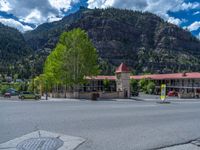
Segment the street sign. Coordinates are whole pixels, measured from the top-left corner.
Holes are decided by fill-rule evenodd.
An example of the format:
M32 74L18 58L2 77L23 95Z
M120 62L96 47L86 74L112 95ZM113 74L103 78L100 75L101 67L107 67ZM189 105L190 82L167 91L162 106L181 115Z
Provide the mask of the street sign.
M160 97L163 102L166 98L166 84L162 84L161 87L161 96Z

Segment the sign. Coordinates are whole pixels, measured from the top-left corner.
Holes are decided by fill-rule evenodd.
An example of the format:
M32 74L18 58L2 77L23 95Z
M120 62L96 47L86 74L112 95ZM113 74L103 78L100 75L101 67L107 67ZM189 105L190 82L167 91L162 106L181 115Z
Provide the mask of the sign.
M166 84L162 84L161 87L161 96L160 97L163 102L166 98Z

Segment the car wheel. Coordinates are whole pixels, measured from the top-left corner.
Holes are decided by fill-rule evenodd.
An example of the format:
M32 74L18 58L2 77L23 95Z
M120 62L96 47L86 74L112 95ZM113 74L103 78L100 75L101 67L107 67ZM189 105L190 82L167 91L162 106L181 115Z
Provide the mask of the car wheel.
M24 100L24 97L21 97L21 100Z

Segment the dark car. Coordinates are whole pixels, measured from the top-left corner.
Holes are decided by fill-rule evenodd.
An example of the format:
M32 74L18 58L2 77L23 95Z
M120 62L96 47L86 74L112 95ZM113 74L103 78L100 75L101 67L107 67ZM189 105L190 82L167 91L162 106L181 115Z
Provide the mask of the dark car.
M11 93L6 92L4 95L5 98L11 98Z
M6 93L10 93L12 95L10 96L15 96L19 95L18 91L17 90L13 88L9 88L6 92Z
M38 94L33 93L31 92L23 91L25 92L21 92L19 95L19 99L23 100L24 99L33 99L37 100L41 99L41 96Z

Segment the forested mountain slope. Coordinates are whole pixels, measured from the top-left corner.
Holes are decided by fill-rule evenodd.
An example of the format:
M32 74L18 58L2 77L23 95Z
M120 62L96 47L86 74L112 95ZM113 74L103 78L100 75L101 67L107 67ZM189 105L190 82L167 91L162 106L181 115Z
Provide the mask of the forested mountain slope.
M200 41L195 37L191 35L191 33L180 28L175 25L168 23L159 17L153 14L127 10L122 10L113 8L103 9L96 9L92 10L83 8L79 11L64 18L60 21L51 23L43 24L33 31L29 32L24 35L27 42L34 50L38 51L38 57L39 63L42 63L44 59L55 46L59 36L64 31L68 31L74 28L81 28L87 31L88 34L98 51L100 58L100 63L104 74L109 74L113 73L114 68L122 62L124 62L138 73L148 72L153 73L179 72L182 71L200 71L199 59L200 55Z
M0 74L5 75L12 75L17 74L25 76L29 76L30 74L30 68L24 63L27 63L26 57L28 57L33 51L29 48L24 39L23 35L16 29L9 27L6 26L0 23Z
M189 32L165 21L156 15L146 12L144 13L136 11L116 9L115 8L101 9L88 9L82 8L77 12L65 17L62 20L50 23L46 23L39 26L34 30L27 32L22 36L17 30L0 25L0 44L1 70L12 70L13 64L20 64L24 65L24 71L19 70L23 76L28 76L27 71L35 75L40 74L43 70L43 64L46 58L55 46L61 33L76 28L83 28L88 34L99 54L99 63L102 70L101 74L113 74L115 67L119 65L121 62L125 62L132 70L138 74L145 73L164 73L190 71L200 71L200 41Z

